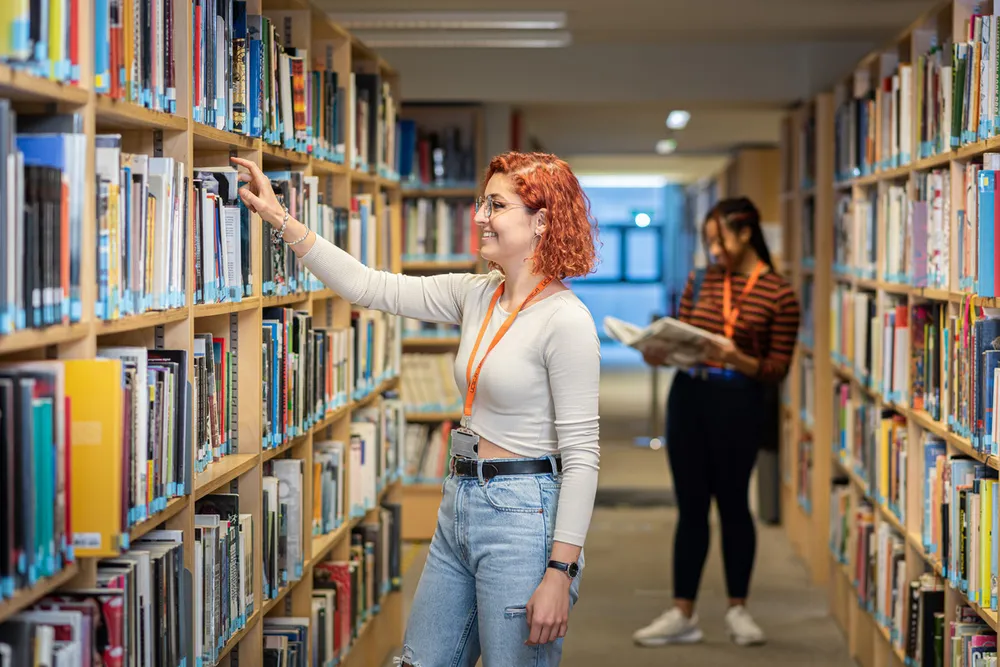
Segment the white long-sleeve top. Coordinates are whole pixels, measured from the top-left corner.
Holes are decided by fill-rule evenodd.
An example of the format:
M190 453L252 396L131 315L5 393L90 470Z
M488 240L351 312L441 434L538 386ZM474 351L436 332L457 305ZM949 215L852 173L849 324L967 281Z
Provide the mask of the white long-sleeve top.
M590 524L597 485L599 461L599 414L600 344L592 314L571 290L556 292L523 308L483 365L471 413L470 428L485 439L521 457L541 457L558 453L562 459L562 475L554 539L582 547ZM502 273L411 276L371 269L318 235L314 245L302 259L305 266L329 288L354 305L425 321L458 324L461 329L461 342L455 357L454 373L461 397L465 397L467 363L493 294L503 278ZM488 348L494 334L510 314L497 304L474 360L473 371Z

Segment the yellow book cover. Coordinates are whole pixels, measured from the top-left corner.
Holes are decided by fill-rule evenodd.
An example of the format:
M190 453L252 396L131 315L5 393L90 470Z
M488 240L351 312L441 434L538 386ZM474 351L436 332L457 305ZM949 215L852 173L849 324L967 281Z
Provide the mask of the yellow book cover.
M63 14L64 4L63 0L50 0L48 12L48 24L49 30L47 48L48 46L49 76L53 79L60 79L61 68L65 61L68 61L68 54L65 45L65 32L64 23L68 22Z
M30 38L30 0L2 0L0 4L0 53L15 60L26 60L31 57Z
M123 503L123 424L122 366L120 361L109 359L65 360L65 391L70 400L71 442L71 508L74 552L77 557L108 557L119 554L125 518Z

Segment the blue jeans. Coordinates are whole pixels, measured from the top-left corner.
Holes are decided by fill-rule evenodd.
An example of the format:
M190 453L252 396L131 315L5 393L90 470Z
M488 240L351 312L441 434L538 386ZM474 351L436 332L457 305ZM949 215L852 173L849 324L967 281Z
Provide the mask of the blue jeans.
M561 658L563 638L538 646L526 646L530 629L526 617L526 606L545 573L552 546L560 482L553 473L509 475L483 479L481 464L478 478L449 475L444 482L437 526L413 602L404 639L402 661L415 667L474 667L481 654L484 667L558 667ZM582 550L578 564L581 570L570 586L570 610L577 599L584 562Z

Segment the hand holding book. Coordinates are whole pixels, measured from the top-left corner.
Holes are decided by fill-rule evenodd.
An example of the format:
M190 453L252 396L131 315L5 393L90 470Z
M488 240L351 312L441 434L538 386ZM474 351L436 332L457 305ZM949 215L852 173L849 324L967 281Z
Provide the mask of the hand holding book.
M709 358L728 358L733 351L732 342L725 338L673 318L665 317L657 320L645 328L640 328L628 322L610 316L604 318L604 331L615 339L640 351L647 363L688 368L702 363Z

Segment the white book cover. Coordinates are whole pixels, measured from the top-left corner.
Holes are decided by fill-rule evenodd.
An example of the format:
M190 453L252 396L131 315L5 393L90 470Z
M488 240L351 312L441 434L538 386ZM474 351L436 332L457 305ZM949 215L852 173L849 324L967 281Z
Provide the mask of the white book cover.
M606 316L603 321L604 331L614 339L628 346L641 351L648 347L658 344L667 346L669 351L668 364L684 367L695 365L704 361L703 344L709 342L726 345L726 338L670 317L662 317L644 328L612 316Z

